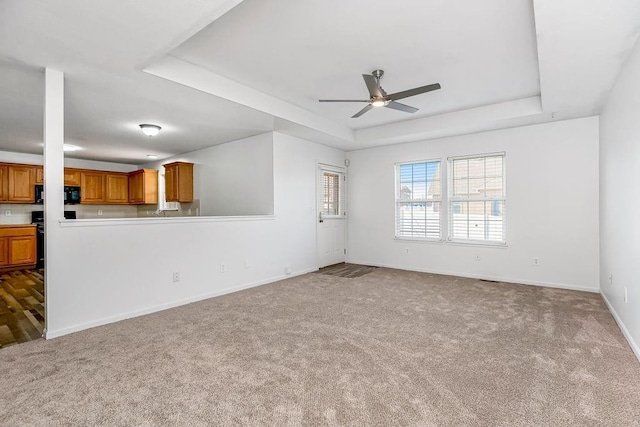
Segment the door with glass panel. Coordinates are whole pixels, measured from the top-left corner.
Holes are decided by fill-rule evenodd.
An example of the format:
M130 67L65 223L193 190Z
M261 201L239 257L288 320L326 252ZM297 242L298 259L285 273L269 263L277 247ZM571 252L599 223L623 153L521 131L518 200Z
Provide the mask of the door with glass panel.
M345 261L345 231L346 213L345 198L346 176L343 168L329 165L319 164L317 172L317 213L317 247L318 263L320 268Z

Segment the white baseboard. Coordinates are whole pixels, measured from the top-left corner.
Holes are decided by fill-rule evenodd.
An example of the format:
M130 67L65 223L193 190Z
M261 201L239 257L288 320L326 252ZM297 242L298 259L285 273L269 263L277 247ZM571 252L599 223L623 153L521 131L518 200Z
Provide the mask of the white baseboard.
M45 329L44 338L50 339L59 337L87 329L112 323L168 309L211 298L271 283L293 277L313 272L318 270L318 268L310 268L287 275L278 276L267 279L240 285L209 293L202 294L142 309L107 317L84 323L75 325L61 329L50 331Z
M604 293L600 292L601 295L605 303L629 344L636 357L640 362L640 348L634 340L626 326L621 319Z
M349 263L375 266L410 271L452 276L476 279L496 281L510 283L547 287L570 290L595 293L599 293L599 289L595 288L582 287L577 285L556 283L549 282L531 281L521 279L473 274L439 270L418 268L395 265L391 264L373 263L366 261L348 260Z

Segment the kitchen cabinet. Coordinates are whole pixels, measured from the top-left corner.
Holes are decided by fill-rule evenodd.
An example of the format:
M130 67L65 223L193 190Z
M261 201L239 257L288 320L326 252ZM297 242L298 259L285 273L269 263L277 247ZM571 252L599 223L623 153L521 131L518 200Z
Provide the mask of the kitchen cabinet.
M81 170L77 169L69 168L64 168L64 186L81 186Z
M36 262L36 225L13 225L11 226L0 226L0 269L35 266Z
M0 167L0 201L7 203L35 203L35 192L36 166L30 165L8 164L2 164Z
M168 202L186 202L188 203L193 201L193 164L184 162L176 162L164 165L165 171L165 200Z
M105 187L106 185L105 194L105 202L108 204L127 204L129 201L129 179L127 173L108 173L105 177Z
M81 184L80 169L64 168L64 186L80 186ZM44 185L44 172L42 166L36 166L35 185Z
M34 190L36 171L36 167L27 165L8 165L8 194L7 201L15 203L35 203L35 190Z
M38 185L43 185L44 183L44 171L42 166L36 166L36 171L35 184Z
M81 171L81 204L105 204L106 200L105 184L106 176L106 172L94 171Z
M0 165L0 201L4 202L8 201L8 165Z
M143 169L129 173L129 204L158 204L158 171L150 169Z

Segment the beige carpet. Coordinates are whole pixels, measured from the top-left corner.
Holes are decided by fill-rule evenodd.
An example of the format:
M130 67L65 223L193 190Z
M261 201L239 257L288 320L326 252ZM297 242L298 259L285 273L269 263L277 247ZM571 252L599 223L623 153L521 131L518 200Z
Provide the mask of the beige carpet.
M586 293L464 279L380 268L359 278L344 278L319 274L308 275L47 341L36 341L0 350L0 424L4 426L35 425L380 425L590 426L594 425L627 426L640 424L640 365L598 295Z

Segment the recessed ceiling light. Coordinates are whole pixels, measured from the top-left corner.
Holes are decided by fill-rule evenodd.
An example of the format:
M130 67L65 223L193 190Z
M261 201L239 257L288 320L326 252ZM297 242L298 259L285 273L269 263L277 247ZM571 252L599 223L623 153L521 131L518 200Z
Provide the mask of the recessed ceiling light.
M157 159L158 157L157 155L149 154L147 156L148 158L154 160L152 159Z
M158 134L161 129L161 127L157 125L149 124L140 124L139 126L144 134L150 137L155 136Z
M63 151L66 152L70 152L80 150L81 148L77 146L70 144L63 144Z

